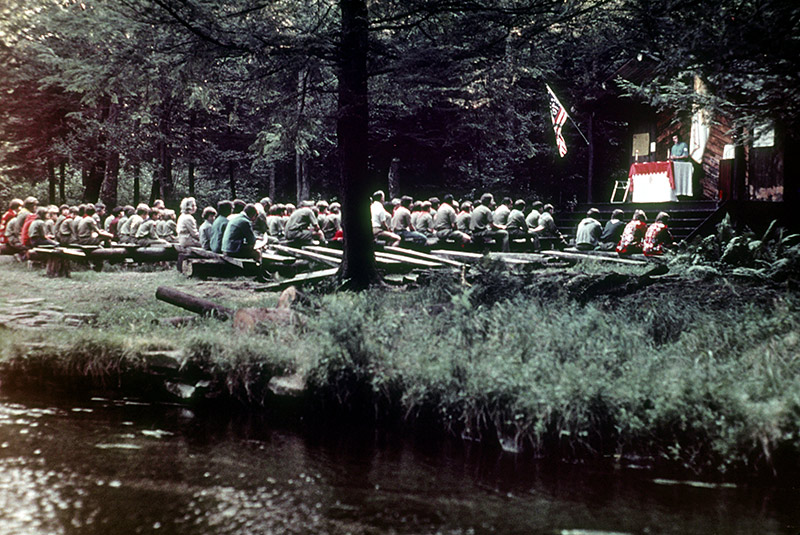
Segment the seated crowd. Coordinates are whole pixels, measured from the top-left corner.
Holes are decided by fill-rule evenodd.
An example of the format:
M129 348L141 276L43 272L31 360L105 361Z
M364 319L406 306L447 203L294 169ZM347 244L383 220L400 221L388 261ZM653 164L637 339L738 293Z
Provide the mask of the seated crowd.
M202 210L200 226L196 220L197 204L193 197L184 198L180 204L180 216L165 207L163 201L156 201L152 207L142 203L137 206L116 206L108 215L103 203L40 207L36 198L30 196L24 200L14 199L0 220L0 251L4 254L24 255L28 249L45 245L89 245L132 244L141 246L175 244L184 247L199 247L218 253L241 258L260 258L255 242L260 239L264 243L288 242L291 246L342 239L341 208L338 202L304 201L299 205L274 203L267 196L256 203L248 204L241 200L223 200ZM374 239L391 245L408 244L425 245L436 241L449 242L462 246L470 243L493 244L502 251L509 251L510 242L521 242L538 251L543 240L550 240L560 248L567 245L553 218L554 206L536 200L529 205L523 200L506 197L497 206L492 193L484 193L479 199L457 201L449 194L420 201L406 195L387 202L383 191L373 193L370 214ZM625 224L622 210L615 210L604 226L598 220L599 211L593 208L576 228L575 247L579 250L606 250L624 254L643 253L647 255L661 254L672 241L668 227L669 215L662 211L648 228L645 213L636 209L631 221Z

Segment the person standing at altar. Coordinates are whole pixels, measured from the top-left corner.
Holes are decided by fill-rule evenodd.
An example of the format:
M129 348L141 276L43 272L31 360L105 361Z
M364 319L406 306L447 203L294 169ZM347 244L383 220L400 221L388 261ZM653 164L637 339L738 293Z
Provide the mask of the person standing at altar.
M689 158L689 151L687 143L680 140L680 136L677 134L672 135L673 144L670 150L669 156L669 160L678 161L687 161Z

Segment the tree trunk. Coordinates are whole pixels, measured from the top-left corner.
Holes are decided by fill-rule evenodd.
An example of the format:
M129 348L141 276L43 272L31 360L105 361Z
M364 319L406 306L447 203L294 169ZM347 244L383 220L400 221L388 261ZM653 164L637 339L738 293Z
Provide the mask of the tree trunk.
M141 169L141 164L138 162L134 164L133 173L133 205L135 206L139 204L140 200L140 191Z
M49 204L56 204L56 192L57 180L55 170L55 166L52 160L48 159L47 167L48 173L48 190Z
M591 112L588 119L588 143L587 158L588 162L587 169L587 203L593 203L593 190L595 157L594 154L594 139L593 134L595 113Z
M172 160L171 149L166 136L159 142L159 157L160 163L158 175L159 187L162 198L167 204L173 201L174 193L172 171Z
M157 170L152 179L151 191L149 201L150 206L154 205L155 200L162 196L161 195L159 173Z
M339 0L341 15L341 40L339 54L337 131L340 160L340 186L342 202L342 224L344 236L343 259L338 276L341 281L354 290L364 289L380 280L377 272L374 255L374 238L372 234L369 208L368 155L366 151L368 140L368 90L367 81L368 17L366 0Z
M275 164L271 163L268 168L268 195L275 203L276 197L276 171Z
M196 122L196 111L192 111L190 115L189 126L189 136L188 145L189 153L187 157L189 161L188 166L188 189L190 198L195 196L195 163L193 158L195 138L194 133Z
M110 209L118 205L118 184L119 178L120 156L118 152L114 151L110 151L108 155L105 167L105 177L103 181L101 197Z
M400 190L399 185L399 172L400 158L394 157L391 162L388 173L388 193L389 199L393 199L399 197Z
M66 161L61 161L59 165L59 193L60 203L63 204L66 202L65 188L66 174Z
M93 154L97 155L87 177L83 198L85 202L96 203L99 198L101 189L105 175L106 159L105 155L106 149L106 137L102 130L94 140ZM104 126L108 119L111 112L110 108L111 104L109 97L104 97L100 112L100 123Z
M306 158L299 152L295 152L295 159L296 185L297 206L304 200L308 200L310 197L310 190L308 176L308 166Z
M235 169L235 163L232 161L228 161L228 176L231 198L231 200L236 199L236 194Z

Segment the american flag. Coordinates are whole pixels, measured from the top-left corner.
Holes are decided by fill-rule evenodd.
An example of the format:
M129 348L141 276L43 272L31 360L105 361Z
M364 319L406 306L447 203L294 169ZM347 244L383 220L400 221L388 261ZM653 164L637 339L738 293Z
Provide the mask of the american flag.
M551 120L553 124L559 155L563 158L567 152L567 147L561 131L564 124L568 116L566 111L550 87L546 85L549 95Z

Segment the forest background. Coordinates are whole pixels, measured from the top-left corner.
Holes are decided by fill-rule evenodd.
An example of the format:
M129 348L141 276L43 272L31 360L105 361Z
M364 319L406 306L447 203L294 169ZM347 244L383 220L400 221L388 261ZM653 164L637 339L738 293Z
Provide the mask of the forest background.
M60 0L9 0L0 12L0 201L33 194L50 203L103 200L109 206L165 198L170 204L186 195L196 196L201 206L225 197L255 200L264 195L283 200L340 197L347 182L357 182L362 193L385 186L392 166L402 192L420 196L450 191L459 196L479 195L484 190L526 198L539 197L561 206L587 198L587 175L594 175L597 192L627 174L628 154L622 146L626 125L598 108L608 106L608 92L635 94L656 106L687 114L697 104L737 117L737 127L769 119L783 122L790 130L797 125L800 9L787 1L726 0L688 5L670 0L501 0L495 1L237 0L119 0L112 2ZM564 127L569 152L564 159L557 157L545 84L549 83L591 142L585 143L572 123ZM646 87L618 89L613 82L616 69L641 54L658 62L655 75ZM701 74L713 91L701 98L692 91L694 74ZM347 137L358 163L346 165ZM345 120L357 116L355 136Z

